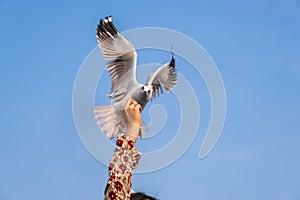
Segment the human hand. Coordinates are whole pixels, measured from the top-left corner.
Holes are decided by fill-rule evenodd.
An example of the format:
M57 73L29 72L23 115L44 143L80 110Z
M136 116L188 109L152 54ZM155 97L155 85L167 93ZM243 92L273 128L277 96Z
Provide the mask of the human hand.
M136 138L141 135L140 131L140 128L142 124L140 113L142 110L142 109L141 105L136 102L135 100L131 99L129 99L126 104L124 109L128 120L128 125L126 133L127 135L132 136Z

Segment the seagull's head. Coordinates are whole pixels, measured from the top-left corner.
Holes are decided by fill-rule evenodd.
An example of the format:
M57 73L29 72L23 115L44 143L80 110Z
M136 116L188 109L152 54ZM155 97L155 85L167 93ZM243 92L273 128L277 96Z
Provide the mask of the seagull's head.
M142 107L143 108L144 108L151 98L152 96L152 87L148 85L142 85L142 84L134 90L131 96L131 98L138 102Z
M144 85L142 86L140 91L142 92L140 93L147 94L145 95L150 96L152 91L152 88L146 85Z

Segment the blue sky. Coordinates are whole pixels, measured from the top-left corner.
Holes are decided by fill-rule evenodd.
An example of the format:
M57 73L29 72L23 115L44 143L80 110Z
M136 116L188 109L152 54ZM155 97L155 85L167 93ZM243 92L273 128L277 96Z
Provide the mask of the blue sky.
M295 200L300 198L300 137L299 133L300 97L299 89L300 81L300 0L224 1L132 1L128 2L104 1L17 1L0 0L1 49L0 60L0 107L0 196L0 200L70 199L74 200L89 199L101 199L107 176L107 168L91 156L80 141L73 121L72 110L72 93L77 71L86 56L96 46L95 29L99 18L112 14L120 31L148 26L169 28L183 33L194 39L205 48L217 65L224 81L227 97L227 114L226 121L221 137L213 151L204 160L199 160L197 156L209 118L209 98L202 79L196 79L192 84L199 84L204 93L198 94L203 106L203 119L199 132L192 145L178 161L166 168L152 173L134 175L134 189L157 195L161 199L253 200L251 199ZM192 69L180 67L180 60L177 65L180 72L187 76L192 75ZM147 148L157 141L149 140L140 142ZM164 62L168 55L157 58L158 62ZM166 103L168 98L166 94L159 102ZM164 145L170 137L159 141ZM147 56L138 60L147 63Z

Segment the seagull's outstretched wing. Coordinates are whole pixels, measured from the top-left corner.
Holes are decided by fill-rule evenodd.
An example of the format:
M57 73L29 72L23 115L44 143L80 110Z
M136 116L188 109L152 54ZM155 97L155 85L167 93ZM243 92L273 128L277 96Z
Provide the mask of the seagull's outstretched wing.
M152 86L153 91L152 92L152 99L159 95L159 94L163 92L162 87L163 86L168 91L175 87L177 82L177 74L175 68L175 59L173 54L172 57L171 61L165 64L156 70L155 73L150 74L147 81L147 85Z
M137 54L132 44L125 39L119 32L115 27L112 21L112 16L100 20L99 24L97 28L97 37L99 46L102 52L105 59L113 59L107 63L107 68L112 79L111 86L111 92L110 97L117 101L121 100L126 94L128 89L129 89L130 85L137 83L136 78L136 66Z

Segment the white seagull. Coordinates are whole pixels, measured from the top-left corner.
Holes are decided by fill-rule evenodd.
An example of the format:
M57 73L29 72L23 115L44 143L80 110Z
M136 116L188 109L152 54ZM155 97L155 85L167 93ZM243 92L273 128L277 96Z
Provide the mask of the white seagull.
M108 138L113 138L126 129L127 125L127 119L123 109L128 99L131 98L138 102L143 110L149 100L154 98L163 92L162 86L168 91L175 87L177 80L177 76L175 68L175 61L173 51L171 61L158 68L155 72L150 74L145 84L138 83L136 79L136 72L137 54L132 44L123 37L113 24L111 15L110 16L100 20L97 29L97 34L98 44L103 54L103 58L110 60L107 64L107 69L111 77L111 93L107 96L113 101L112 105L96 106L94 112L97 122L106 134Z

